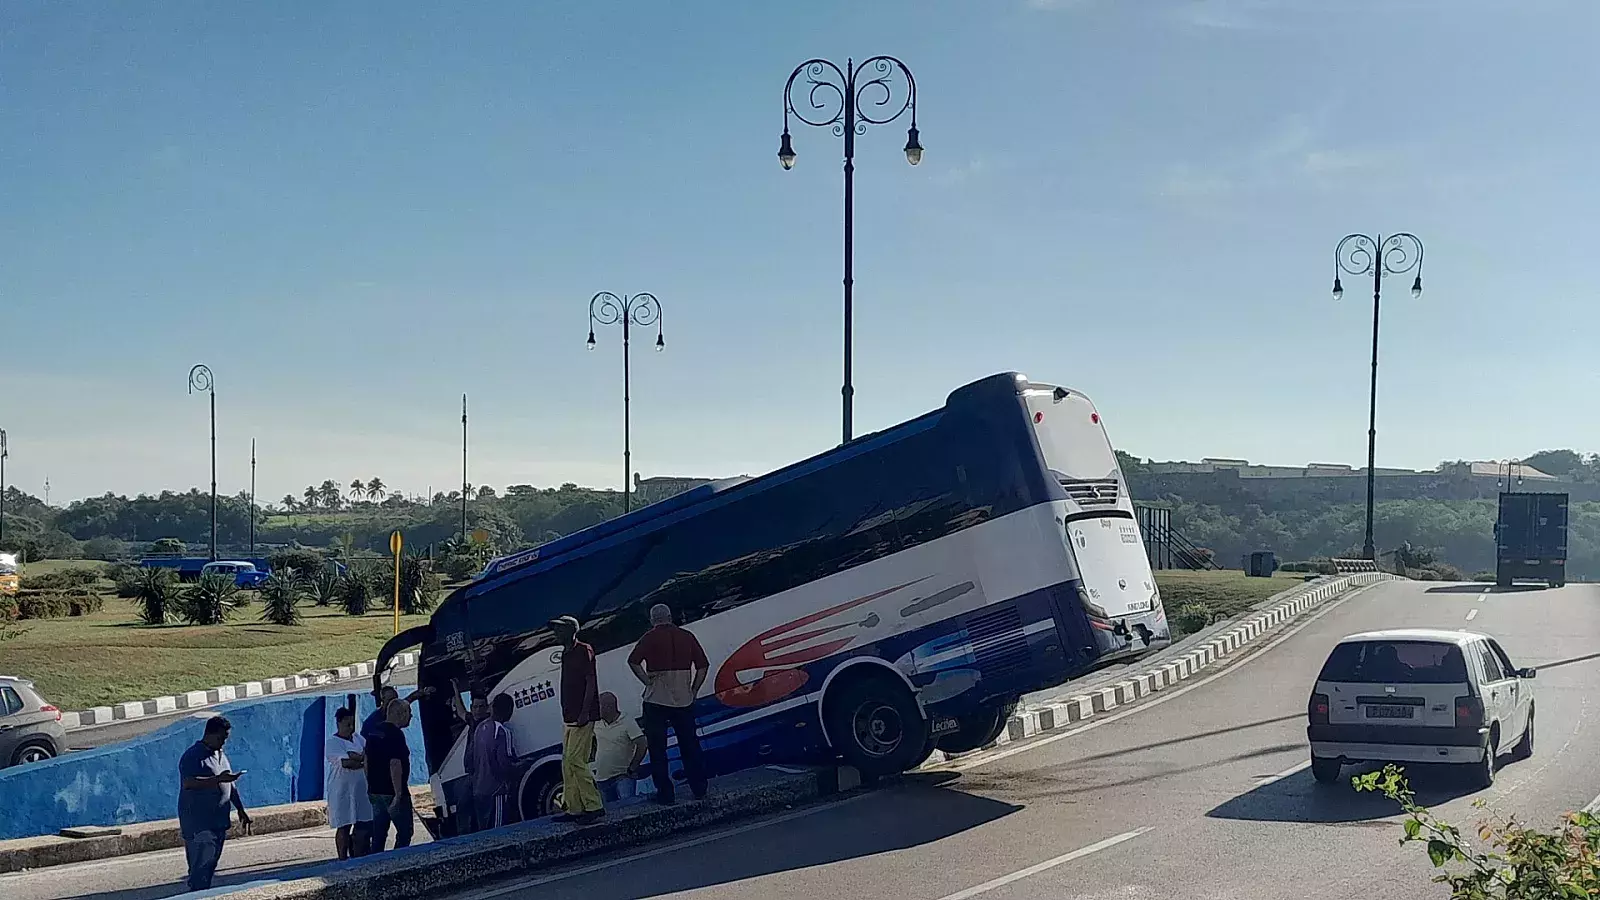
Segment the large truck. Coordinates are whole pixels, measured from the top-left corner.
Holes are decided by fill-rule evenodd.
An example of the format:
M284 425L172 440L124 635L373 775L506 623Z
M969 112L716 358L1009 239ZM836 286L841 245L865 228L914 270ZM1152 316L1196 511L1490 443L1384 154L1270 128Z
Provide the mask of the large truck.
M1567 493L1506 492L1499 494L1499 513L1495 528L1497 549L1496 582L1499 587L1510 587L1516 579L1544 581L1549 587L1560 587L1566 583L1565 568L1568 545L1568 497Z

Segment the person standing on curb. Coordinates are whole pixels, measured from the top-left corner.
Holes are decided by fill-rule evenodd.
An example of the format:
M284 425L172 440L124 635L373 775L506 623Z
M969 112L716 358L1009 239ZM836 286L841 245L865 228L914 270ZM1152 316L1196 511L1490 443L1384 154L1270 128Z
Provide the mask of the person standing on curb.
M211 887L230 826L230 807L237 809L242 833L248 836L252 821L234 784L244 772L234 772L223 748L230 736L231 724L225 717L215 716L206 721L202 738L185 751L179 762L180 790L178 800L178 815L181 835L185 845L188 873L186 881L189 891L203 891Z
M564 724L562 765L564 813L554 817L555 821L587 825L604 816L604 807L590 767L594 744L594 723L599 718L597 675L593 647L576 639L581 625L573 616L563 616L549 622L549 627L563 647L560 676L560 702Z
M515 756L511 733L507 725L514 711L514 702L508 694L502 693L495 696L492 703L492 715L475 725L471 736L469 761L472 778L475 830L487 830L507 824L506 808Z
M390 702L386 710L386 718L367 739L365 773L372 818L370 853L383 852L391 823L395 831L394 850L409 846L413 835L414 822L409 788L410 752L403 730L411 721L411 710L407 701L396 699Z
M656 790L654 802L669 805L675 802L674 787L669 776L667 754L667 728L671 728L677 738L685 775L694 798L702 799L707 791L707 780L692 706L708 674L709 664L703 648L694 634L674 624L671 609L664 604L655 604L650 610L651 629L639 640L628 657L630 667L643 686L643 729L648 741L652 777Z
M336 733L327 738L324 749L326 765L325 784L328 825L335 830L335 843L338 860L364 855L365 848L351 838L358 828L363 838L370 829L372 813L363 771L365 767L365 739L356 732L355 711L348 708L340 708L335 712Z
M595 723L596 751L594 765L594 776L604 801L608 803L618 802L635 796L640 767L647 750L647 743L642 730L634 719L624 718L620 711L618 697L610 691L599 694L600 719Z
M490 718L491 712L488 701L482 697L473 696L470 701L469 710L466 719L466 738L463 756L464 768L468 775L475 775L474 762L474 749L477 732L477 726ZM477 822L476 798L470 791L471 783L469 781L469 793L460 803L457 811L458 823L458 834L473 833L485 828Z
M432 694L432 688L421 688L413 691L404 698L400 698L398 690L394 686L385 685L376 696L377 706L361 725L360 733L365 740L370 741L381 725L385 722L389 705L396 700L403 700L408 705Z

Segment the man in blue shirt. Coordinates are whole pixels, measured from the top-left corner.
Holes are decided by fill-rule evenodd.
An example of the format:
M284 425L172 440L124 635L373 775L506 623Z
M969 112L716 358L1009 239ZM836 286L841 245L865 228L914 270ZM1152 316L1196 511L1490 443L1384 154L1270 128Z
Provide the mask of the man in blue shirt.
M234 784L243 773L233 771L223 748L229 737L231 724L224 716L207 719L202 738L184 752L179 762L180 790L178 798L178 816L181 835L185 844L188 867L187 885L190 891L201 891L211 887L230 824L230 807L238 809L242 831L248 835L251 821Z

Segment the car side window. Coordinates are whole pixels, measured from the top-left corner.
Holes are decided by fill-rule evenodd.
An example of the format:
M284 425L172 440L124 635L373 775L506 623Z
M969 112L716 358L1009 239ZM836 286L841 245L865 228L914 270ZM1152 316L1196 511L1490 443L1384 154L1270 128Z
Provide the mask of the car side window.
M1480 643L1477 648L1481 658L1486 683L1492 683L1505 680L1506 676L1495 656L1486 644Z
M1498 643L1498 642L1491 638L1487 642L1494 656L1500 664L1507 677L1513 677L1520 669L1511 662L1508 655Z
M12 687L0 687L0 715L10 715L19 712L23 706L20 696Z

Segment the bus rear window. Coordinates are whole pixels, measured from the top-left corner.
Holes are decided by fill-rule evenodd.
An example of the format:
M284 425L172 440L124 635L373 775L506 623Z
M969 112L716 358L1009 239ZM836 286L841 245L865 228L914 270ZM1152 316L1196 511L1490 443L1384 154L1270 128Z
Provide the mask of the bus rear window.
M1335 647L1320 673L1319 681L1342 683L1382 683L1449 684L1468 682L1468 676L1463 655L1457 645L1423 641L1369 641L1342 643Z

